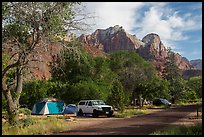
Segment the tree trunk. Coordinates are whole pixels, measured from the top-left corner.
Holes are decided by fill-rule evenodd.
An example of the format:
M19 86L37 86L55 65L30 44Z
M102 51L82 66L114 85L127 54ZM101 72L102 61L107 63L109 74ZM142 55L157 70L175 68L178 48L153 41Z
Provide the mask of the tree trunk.
M5 81L7 80L3 79L2 83L2 87L3 93L6 99L7 103L7 109L6 107L9 116L8 119L10 124L13 124L11 125L15 124L18 119L17 113L17 109L18 110L16 105L15 102L14 102L10 91L7 87L7 85Z
M12 99L12 97L10 91L5 91L6 93L5 97L7 100L7 110L9 117L8 116L9 120L8 118L10 124L13 125L18 121L18 110L17 103L16 105Z
M136 106L135 95L135 91L132 92L132 97L131 104L134 106Z
M8 80L4 77L2 80L2 90L7 102L7 111L9 116L8 119L10 124L13 125L18 121L18 117L19 101L20 95L22 91L22 82L23 84L22 75L20 69L17 69L17 78L16 82L17 84L15 92L13 96L12 95L10 89L7 84L6 81Z
M142 97L143 96L139 95L139 102L140 110L142 107Z

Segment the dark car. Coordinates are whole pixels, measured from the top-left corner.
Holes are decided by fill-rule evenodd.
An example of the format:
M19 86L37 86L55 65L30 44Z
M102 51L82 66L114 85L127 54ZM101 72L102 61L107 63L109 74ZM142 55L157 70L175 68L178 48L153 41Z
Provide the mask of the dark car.
M160 98L159 99L155 99L153 102L153 105L160 106L162 105L169 106L170 108L171 104L168 100Z

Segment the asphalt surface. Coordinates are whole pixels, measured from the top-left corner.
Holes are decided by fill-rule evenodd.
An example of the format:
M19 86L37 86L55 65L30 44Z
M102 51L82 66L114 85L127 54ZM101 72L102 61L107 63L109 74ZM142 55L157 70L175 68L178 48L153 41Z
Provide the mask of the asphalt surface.
M159 130L167 127L171 125L175 122L185 117L189 114L193 112L196 112L197 109L202 107L202 105L191 105L187 106L184 106L173 108L164 109L164 110L145 115L137 116L130 118L101 118L96 119L88 118L87 123L80 126L76 126L76 127L66 131L59 133L54 134L57 135L148 135L157 130ZM98 124L88 124L88 122L90 123L92 119L93 123L98 121Z

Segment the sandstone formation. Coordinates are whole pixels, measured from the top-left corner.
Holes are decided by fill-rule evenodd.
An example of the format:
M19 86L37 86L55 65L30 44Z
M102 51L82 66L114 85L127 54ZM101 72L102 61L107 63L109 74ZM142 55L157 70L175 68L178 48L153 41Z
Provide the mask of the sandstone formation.
M202 60L201 59L197 59L195 60L191 60L190 63L191 64L193 68L200 70L202 70Z
M147 60L151 61L160 72L164 71L163 70L166 59L168 56L168 49L165 47L160 38L159 35L153 33L149 34L148 34L141 40L138 39L135 35L131 35L126 32L123 28L117 25L116 26L107 28L108 29L97 29L94 33L87 35L81 35L80 37L83 46L91 46L96 47L101 50L107 53L114 52L112 51L122 50L135 51L141 56ZM181 70L183 71L191 69L191 65L189 61L184 57L183 57L177 53L176 56L176 63Z
M82 46L86 51L94 56L100 56L105 57L108 53L120 50L134 51L136 52L145 59L149 61L160 71L160 75L164 68L164 65L168 56L168 50L158 35L153 33L146 35L142 40L138 39L135 35L128 34L121 26L117 25L106 29L97 29L94 33L87 35L82 34L78 39L82 41ZM34 53L31 54L30 58L40 60L36 62L29 62L29 68L28 73L31 73L25 78L30 79L44 79L48 80L51 76L49 64L52 60L60 51L64 47L59 43L50 43L47 48L42 48L36 49ZM181 56L180 54L176 53L176 63L178 67L182 70L186 79L190 74L195 75L200 75L200 70L198 73L197 69L202 70L202 60L196 60L189 62L186 58ZM17 49L11 46L6 46L8 47L3 47L6 52L10 53L14 53ZM70 41L74 37L70 34L65 40Z

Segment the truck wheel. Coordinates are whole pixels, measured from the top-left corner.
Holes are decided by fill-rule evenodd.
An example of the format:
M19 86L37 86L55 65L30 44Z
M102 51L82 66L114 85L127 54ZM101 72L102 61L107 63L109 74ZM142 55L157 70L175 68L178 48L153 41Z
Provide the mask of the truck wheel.
M93 117L98 117L98 114L96 110L94 110L93 113Z
M83 111L80 109L78 113L78 116L83 116Z

